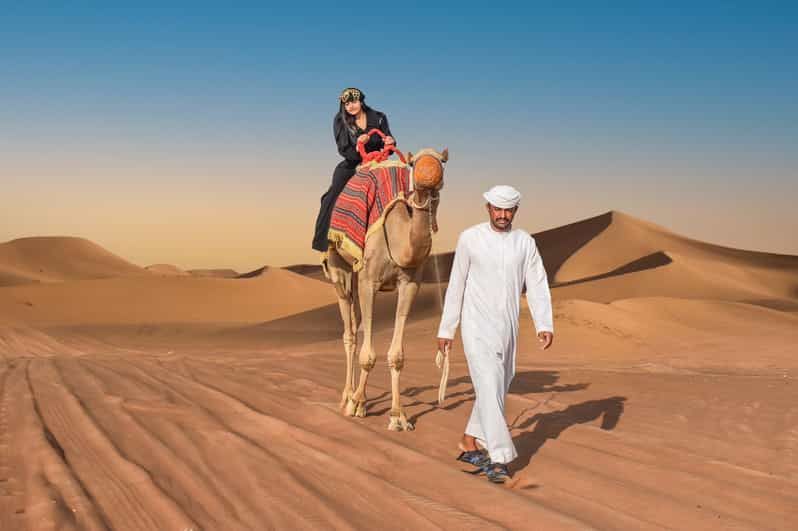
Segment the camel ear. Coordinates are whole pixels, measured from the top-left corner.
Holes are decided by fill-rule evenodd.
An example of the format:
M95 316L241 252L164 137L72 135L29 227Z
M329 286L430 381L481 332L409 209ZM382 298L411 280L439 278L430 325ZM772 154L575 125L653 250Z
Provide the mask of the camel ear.
M413 156L412 152L408 151L406 156L407 164L411 166L412 166L413 162Z
M444 149L441 154L441 159L444 163L448 161L448 148L444 148Z

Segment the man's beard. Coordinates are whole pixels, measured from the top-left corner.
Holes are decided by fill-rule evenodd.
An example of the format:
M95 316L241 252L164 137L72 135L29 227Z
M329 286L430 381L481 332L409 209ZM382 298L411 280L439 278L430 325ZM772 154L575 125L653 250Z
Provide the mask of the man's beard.
M506 231L511 229L512 221L505 219L500 220L496 220L492 219L491 222L494 228L501 231Z

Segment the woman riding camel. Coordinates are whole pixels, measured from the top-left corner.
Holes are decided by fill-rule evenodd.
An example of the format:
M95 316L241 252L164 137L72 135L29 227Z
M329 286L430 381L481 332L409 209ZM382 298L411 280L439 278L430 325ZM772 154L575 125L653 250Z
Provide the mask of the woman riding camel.
M357 142L364 142L365 152L379 151L386 145L396 145L391 133L386 115L365 105L365 95L358 88L347 88L341 94L339 112L334 116L333 131L339 154L345 158L335 168L329 189L322 195L320 209L316 222L312 248L323 253L328 250L328 233L332 212L337 198L351 177L355 174L357 166L361 163L361 157L357 149ZM368 136L366 132L376 128L386 135L384 139L378 135Z

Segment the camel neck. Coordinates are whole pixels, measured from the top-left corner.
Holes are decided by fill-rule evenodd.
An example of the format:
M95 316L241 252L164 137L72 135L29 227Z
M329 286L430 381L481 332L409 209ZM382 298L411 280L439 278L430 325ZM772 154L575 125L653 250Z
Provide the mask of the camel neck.
M424 208L419 208L413 207L410 223L410 232L405 256L410 264L418 264L429 255L432 246L431 211L432 205L428 202L431 201L430 192L425 190L415 189L412 201L417 205L424 205Z

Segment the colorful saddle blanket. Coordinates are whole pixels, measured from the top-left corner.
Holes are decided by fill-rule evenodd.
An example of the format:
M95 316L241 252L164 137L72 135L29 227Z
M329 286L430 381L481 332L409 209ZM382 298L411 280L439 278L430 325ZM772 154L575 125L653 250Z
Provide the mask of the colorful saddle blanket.
M328 237L329 241L343 254L352 259L353 270L357 271L362 268L363 254L366 240L369 235L382 227L386 210L396 201L405 199L409 191L409 168L406 164L394 160L378 163L365 164L359 167L356 173L349 181L337 199L333 210Z

